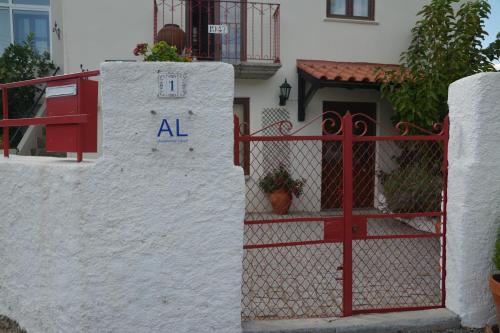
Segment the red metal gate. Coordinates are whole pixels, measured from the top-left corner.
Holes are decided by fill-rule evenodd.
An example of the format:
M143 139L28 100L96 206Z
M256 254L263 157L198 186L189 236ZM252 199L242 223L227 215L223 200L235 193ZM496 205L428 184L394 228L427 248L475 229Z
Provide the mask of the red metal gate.
M366 114L342 115L330 110L295 131L290 121L279 121L247 136L248 130L235 116L235 165L250 165L246 179L246 205L242 297L242 320L349 316L362 313L400 311L445 307L445 271L448 120L429 131L408 123L399 123L393 128L385 128ZM286 214L278 214L273 211L268 195L259 184L267 175L276 170L285 170L290 177L303 183L302 194L293 198L291 206ZM339 209L321 209L324 201L339 202ZM376 136L367 130L376 125ZM307 132L322 133L318 135L302 135ZM371 196L362 195L364 191L374 192ZM329 177L335 181L324 182Z

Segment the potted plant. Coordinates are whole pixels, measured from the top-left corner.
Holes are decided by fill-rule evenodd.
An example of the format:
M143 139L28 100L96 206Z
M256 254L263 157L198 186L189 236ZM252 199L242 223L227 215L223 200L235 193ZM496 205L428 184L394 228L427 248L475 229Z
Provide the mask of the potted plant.
M172 45L167 44L165 41L160 41L151 46L146 43L142 43L137 45L133 51L135 56L142 56L145 62L151 62L163 61L180 62L191 62L192 60L191 49L184 49L183 53L180 56L178 53L177 47Z
M259 181L259 188L268 195L271 204L275 213L281 215L287 214L292 202L292 194L299 198L302 194L305 180L301 179L299 180L293 179L287 169L282 164L278 168L270 172Z
M489 283L496 307L496 311L497 323L500 323L500 265L500 227L497 231L497 233L494 252L493 261L495 268L496 274L493 274L490 278Z
M176 47L178 53L182 52L185 48L186 40L186 35L184 31L176 24L167 24L158 32L158 36L157 40L166 42L168 44Z

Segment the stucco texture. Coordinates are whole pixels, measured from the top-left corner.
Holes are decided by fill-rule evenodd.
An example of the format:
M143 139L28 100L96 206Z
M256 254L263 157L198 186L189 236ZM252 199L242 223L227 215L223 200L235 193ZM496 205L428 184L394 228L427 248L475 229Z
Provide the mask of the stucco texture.
M497 229L500 225L500 148L498 132L500 125L500 73L483 73L460 80L451 85L449 96L450 118L449 167L447 218L447 307L461 316L463 326L469 327L481 327L494 321L494 307L488 284L489 276L493 270L492 258Z
M104 136L103 156L97 160L80 163L52 158L15 157L0 160L0 209L2 213L0 230L0 312L16 320L31 333L72 332L240 332L242 256L244 205L244 171L232 164L232 109L234 85L233 67L227 64L211 63L176 64L172 63L107 63L102 66L101 87ZM188 73L186 98L158 99L158 70ZM182 131L188 134L188 143L158 143L156 137L163 118L175 123L175 118L182 118Z

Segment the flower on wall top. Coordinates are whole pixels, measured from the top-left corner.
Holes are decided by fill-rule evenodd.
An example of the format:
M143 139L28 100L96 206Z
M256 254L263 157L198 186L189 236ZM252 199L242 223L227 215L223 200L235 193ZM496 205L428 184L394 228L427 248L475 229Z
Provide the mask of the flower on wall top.
M137 45L133 52L135 56L144 55L147 53L148 48L148 44L146 43L139 43L141 44L137 44Z
M190 49L185 49L182 55L178 55L176 46L172 46L163 41L155 43L152 47L145 43L141 43L137 45L133 51L134 56L143 56L144 61L149 62L167 61L176 62L191 62L192 58Z

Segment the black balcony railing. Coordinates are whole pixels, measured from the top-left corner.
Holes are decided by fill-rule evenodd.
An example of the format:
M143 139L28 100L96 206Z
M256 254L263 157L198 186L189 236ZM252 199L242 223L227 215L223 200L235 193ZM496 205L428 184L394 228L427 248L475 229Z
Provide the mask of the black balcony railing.
M250 61L280 63L280 5L272 3L230 0L154 0L154 40L166 40L177 45L177 47L191 51L194 57L200 60L211 60L235 63Z

